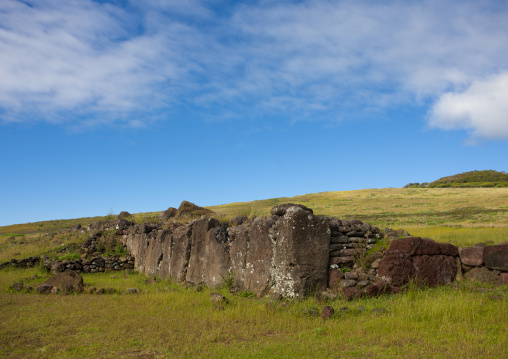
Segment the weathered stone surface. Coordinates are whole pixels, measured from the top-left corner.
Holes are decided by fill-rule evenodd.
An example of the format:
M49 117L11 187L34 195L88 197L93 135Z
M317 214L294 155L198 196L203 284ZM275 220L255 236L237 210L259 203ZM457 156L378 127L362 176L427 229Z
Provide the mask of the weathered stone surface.
M205 283L205 271L206 261L205 244L207 233L210 229L221 226L218 220L214 218L204 218L193 222L192 233L192 245L188 268L186 275L186 281L191 283L198 284Z
M221 226L222 227L212 228L207 232L205 242L205 260L204 277L206 285L210 288L217 288L225 284L224 280L231 274L231 264L229 250L227 243L228 237L226 228Z
M333 316L335 312L333 307L329 306L325 306L322 311L322 313L321 317L325 320Z
M150 241L150 247L147 256L147 265L145 265L145 274L159 277L163 279L169 279L170 263L172 243L172 231L165 229L167 230L162 230L157 233L157 237Z
M195 217L203 215L210 215L214 213L212 211L196 205L192 203L187 201L183 201L180 205L177 211L176 217L178 218L187 217Z
M249 243L249 233L247 228L243 226L236 226L238 227L229 228L229 239L230 247L229 251L230 255L232 273L234 277L234 286L242 290L245 288L245 280L246 260Z
M461 262L466 265L473 266L481 266L483 263L483 253L485 247L481 246L477 246L475 247L462 247L458 249Z
M54 287L48 284L43 284L37 287L37 292L40 294L49 294L52 289Z
M285 214L277 222L277 227L275 249L273 260L274 265L273 274L274 283L273 288L274 292L289 298L300 297L312 292L320 292L326 289L328 282L328 269L330 234L329 222L327 218L314 215L298 206L293 206L286 209Z
M230 222L232 227L236 226L239 226L243 224L247 219L247 217L245 216L239 216L232 218Z
M365 292L359 288L354 286L352 287L345 287L343 290L344 296L346 300L349 300L358 299L364 296L365 294Z
M412 262L407 258L403 255L399 256L388 254L379 262L378 275L379 277L388 281L394 286L401 286L408 282L412 278L414 278L416 274L416 270Z
M503 279L500 275L493 272L484 267L477 267L464 274L464 278L482 282L487 283L498 285L503 284Z
M265 220L256 220L252 225L250 232L250 240L249 247L246 258L245 275L245 288L258 296L262 296L268 292L270 288L271 270L271 264L273 253L273 245L271 235L269 232L274 222L272 218Z
M508 273L501 273L500 275L504 282L504 283L508 283Z
M293 207L298 207L304 210L313 214L313 210L305 206L300 204L287 203L275 206L271 209L271 213L272 215L283 216L286 212L288 208Z
M45 281L44 284L48 285L62 289L64 286L69 285L73 287L76 285L80 285L83 283L83 279L77 272L71 271L67 271L65 272L57 273Z
M416 270L416 279L425 283L430 287L435 287L453 282L456 275L457 270L455 258L450 256L438 255L430 256L425 255L419 256L412 257L412 261Z
M129 212L125 211L121 211L117 217L119 219L125 219L131 217L131 214Z
M173 243L172 254L170 260L170 279L176 282L181 282L185 280L188 265L191 251L191 244L192 224L185 224L187 225L180 226L174 229L173 236Z
M409 237L410 238L397 239L392 242L388 251L386 252L398 252L407 253L408 256L437 255L457 256L459 255L457 247L453 245L446 243L438 243L428 239L416 237L415 238Z
M344 274L339 270L341 269L334 269L329 271L329 278L328 287L331 288L335 288L339 286L342 279L344 279Z
M170 218L175 217L176 217L178 211L176 208L170 207L168 209L159 213L159 219L164 222L168 221Z
M484 247L484 255L483 259L486 267L490 269L503 271L504 272L508 272L508 245L496 245L494 246L490 246Z

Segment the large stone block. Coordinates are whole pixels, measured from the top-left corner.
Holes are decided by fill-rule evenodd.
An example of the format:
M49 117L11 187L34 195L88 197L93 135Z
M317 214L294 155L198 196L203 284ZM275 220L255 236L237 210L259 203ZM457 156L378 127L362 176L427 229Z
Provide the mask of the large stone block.
M434 287L445 284L452 283L456 275L457 269L455 258L451 256L438 255L432 256L424 255L422 256L418 256L412 257L412 261L416 270L416 279L425 283L430 287Z
M484 247L484 255L483 259L486 267L490 269L497 270L504 272L508 272L508 245L497 245L493 246Z
M192 242L188 268L186 275L186 281L195 284L200 284L205 282L205 275L204 277L206 259L205 248L205 244L207 233L210 229L218 227L220 224L218 220L214 218L203 218L205 219L200 219L193 222L192 231Z
M187 224L175 228L173 234L173 241L172 254L170 260L170 279L176 282L181 282L185 280L191 251L191 244L192 224Z
M298 206L293 206L286 209L285 214L277 222L275 249L273 262L274 266L273 271L273 292L289 298L300 297L313 292L319 292L327 288L328 281L329 249L331 232L328 218L314 215Z
M483 263L483 257L484 247L482 246L477 246L473 247L463 247L459 248L459 254L461 262L466 265L473 266L481 266Z
M208 231L206 235L205 246L205 257L206 261L204 275L206 285L210 288L217 288L225 284L225 280L230 275L232 271L229 250L227 243L228 239L227 230L225 227L220 227L216 228L213 228Z
M394 286L401 286L409 282L416 274L416 270L413 264L410 259L406 256L401 256L385 254L385 257L380 261L377 274L380 278L385 280Z
M147 262L145 266L145 274L150 275L157 276L163 279L169 279L169 265L171 254L171 247L172 235L170 230L165 229L158 231L157 236L151 239L147 252L146 259L147 257Z
M245 285L245 280L246 260L249 244L249 231L245 225L234 227L229 229L229 237L230 247L229 251L230 255L232 273L234 277L234 286L240 289L244 289Z
M388 251L389 252L399 252L407 254L409 256L434 255L438 255L457 256L459 255L457 247L451 244L434 242L434 241L430 239L415 237L416 238L409 237L407 238L393 240Z
M274 223L273 218L265 220L260 219L255 221L252 225L250 232L250 239L249 248L247 252L245 270L245 288L258 296L261 296L268 293L270 286L273 249L272 236L270 232L271 228Z

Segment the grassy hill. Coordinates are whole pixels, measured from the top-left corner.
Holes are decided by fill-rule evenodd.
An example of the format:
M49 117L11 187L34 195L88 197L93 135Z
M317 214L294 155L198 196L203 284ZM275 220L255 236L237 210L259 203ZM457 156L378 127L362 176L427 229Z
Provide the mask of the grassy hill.
M502 172L491 170L483 170L481 171L471 171L441 178L431 183L411 183L404 187L407 188L420 187L429 188L462 188L485 187L508 187L508 173L501 171Z

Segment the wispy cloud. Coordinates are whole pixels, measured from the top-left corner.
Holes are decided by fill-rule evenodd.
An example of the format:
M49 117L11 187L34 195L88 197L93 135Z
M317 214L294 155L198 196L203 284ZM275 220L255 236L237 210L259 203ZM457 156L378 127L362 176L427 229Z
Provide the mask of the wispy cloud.
M392 1L384 2L360 1L261 1L248 4L230 4L226 12L217 1L133 1L124 7L87 0L59 0L33 1L31 6L19 1L5 0L0 5L0 102L3 121L23 121L34 116L43 120L66 121L69 113L78 113L80 120L92 124L98 113L104 122L118 121L138 126L141 118L153 119L156 113L183 106L215 118L253 115L259 117L281 114L292 119L326 119L331 121L362 116L391 109L401 104L434 102L431 125L444 129L467 128L477 137L489 139L508 139L508 134L501 130L506 122L500 114L487 128L467 103L485 103L476 87L487 86L489 91L500 91L493 76L507 70L508 44L508 5L499 1L423 2ZM450 107L461 109L452 113Z

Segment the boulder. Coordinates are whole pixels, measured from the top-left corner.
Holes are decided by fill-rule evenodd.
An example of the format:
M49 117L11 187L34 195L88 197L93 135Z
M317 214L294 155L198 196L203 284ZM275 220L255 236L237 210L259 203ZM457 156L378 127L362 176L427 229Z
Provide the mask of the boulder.
M477 267L479 268L474 268L465 274L464 273L464 278L476 281L497 285L503 284L503 279L500 275L493 272L484 267Z
M471 266L481 266L483 263L484 246L476 246L474 247L463 247L459 248L459 254L461 262L466 265Z
M412 262L407 258L388 254L379 262L378 273L377 271L379 277L389 282L394 286L401 286L409 282L410 279L414 278L416 274L416 270Z
M164 222L168 221L170 218L175 217L176 217L178 211L176 208L170 207L167 210L160 212L159 217L160 220Z
M508 245L497 245L491 246L484 247L483 258L486 267L490 269L497 270L504 272L508 272Z
M51 291L53 287L53 286L47 284L43 284L37 287L37 292L40 294L49 294Z
M61 289L65 286L69 286L74 287L75 285L79 285L83 284L83 279L77 272L73 271L67 271L65 272L57 273L45 281L44 284Z
M304 210L313 214L313 210L305 206L300 204L286 203L287 204L283 204L275 206L270 211L272 215L283 216L286 212L288 208L293 207L298 207Z
M285 214L276 222L275 245L275 251L273 259L273 291L285 297L301 297L314 292L320 292L326 289L328 284L328 278L330 231L329 220L325 217L315 215L299 206L291 206L285 210Z
M459 256L457 247L448 243L439 243L430 239L415 237L416 238L409 237L400 239L393 240L388 251L386 252L399 252L404 253L408 256L436 255Z
M339 286L342 279L344 279L344 273L341 272L340 269L333 269L329 271L329 278L328 287L331 288L335 288Z
M204 215L210 215L214 213L213 211L198 206L192 203L187 201L183 201L180 205L177 211L176 216L177 218L188 217L196 217Z
M132 216L129 212L125 211L121 211L117 217L119 219L124 219L128 218Z
M441 285L452 283L456 276L457 268L455 258L450 256L438 255L432 256L425 255L421 256L416 256L411 259L416 270L416 279L425 283L430 287L435 287Z

